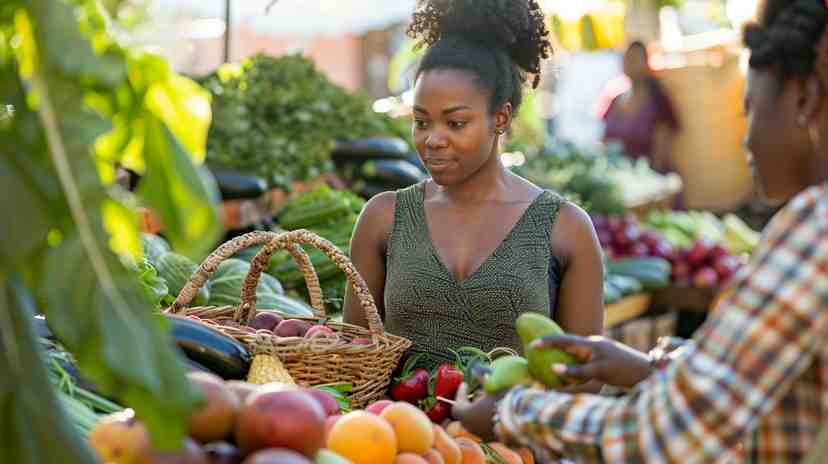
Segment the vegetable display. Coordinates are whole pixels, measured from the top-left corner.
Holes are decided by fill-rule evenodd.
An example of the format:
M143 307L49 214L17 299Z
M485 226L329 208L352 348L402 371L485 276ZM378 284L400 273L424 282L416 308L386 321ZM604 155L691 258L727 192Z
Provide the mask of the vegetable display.
M312 60L298 55L274 57L261 54L249 58L240 65L230 64L222 66L217 72L201 80L213 97L212 104L214 119L207 141L207 161L211 165L260 176L274 186L289 188L293 181L307 181L331 169L330 152L336 140L382 135L395 132L395 124L386 116L374 112L368 99L361 95L355 95L331 83L326 76L316 69Z

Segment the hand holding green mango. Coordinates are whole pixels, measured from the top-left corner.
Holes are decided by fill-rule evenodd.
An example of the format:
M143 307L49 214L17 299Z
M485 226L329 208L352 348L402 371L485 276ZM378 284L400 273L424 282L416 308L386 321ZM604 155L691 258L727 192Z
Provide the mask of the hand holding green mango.
M559 349L536 347L531 346L532 342L543 337L555 335L564 335L564 331L553 321L542 314L530 312L522 314L517 320L516 325L518 334L524 346L524 351L528 361L529 371L532 377L550 388L557 388L563 386L563 382L560 378L552 369L553 364L574 364L578 362L575 357Z
M524 358L519 356L506 356L496 359L491 366L491 371L485 379L483 386L486 393L494 395L518 385L533 383L533 379L530 374L528 361Z
M483 382L485 392L489 394L496 394L518 385L530 384L534 381L538 381L551 388L563 387L563 382L560 378L552 369L553 364L574 364L578 361L571 355L559 349L531 346L532 342L546 336L557 335L564 335L563 330L552 320L538 313L525 313L519 317L516 324L518 333L523 344L526 357L514 356L507 356L496 359L490 367L490 371Z

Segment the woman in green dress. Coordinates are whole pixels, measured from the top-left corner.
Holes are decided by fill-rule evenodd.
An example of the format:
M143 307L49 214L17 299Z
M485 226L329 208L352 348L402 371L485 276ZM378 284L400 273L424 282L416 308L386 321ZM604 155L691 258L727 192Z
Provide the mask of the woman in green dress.
M535 0L431 0L420 3L408 33L428 47L416 73L413 134L416 149L432 178L402 191L382 193L369 201L359 218L351 244L352 259L372 291L388 331L413 340L412 352L426 352L431 363L454 359L450 351L468 345L486 351L499 346L521 349L514 322L522 312L533 311L551 315L566 332L582 335L601 334L603 326L602 283L603 271L599 245L589 216L578 207L512 173L501 162L500 149L520 104L525 82L538 83L542 60L552 53L541 8ZM366 322L355 296L349 292L346 298L344 321L365 326Z

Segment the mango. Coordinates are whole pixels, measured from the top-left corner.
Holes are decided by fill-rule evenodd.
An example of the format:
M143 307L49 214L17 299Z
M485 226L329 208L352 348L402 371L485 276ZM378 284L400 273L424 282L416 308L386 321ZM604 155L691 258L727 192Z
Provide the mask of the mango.
M517 385L528 384L533 380L530 374L528 361L524 358L519 356L507 356L496 359L491 365L491 372L487 377L484 383L484 389L487 394L496 394L501 391L511 388Z
M528 348L531 342L541 337L553 335L564 335L563 330L553 321L540 313L524 313L518 318L516 325L518 333L524 345L524 349L529 368L529 372L534 379L551 388L555 388L561 386L563 382L552 370L552 364L574 364L578 361L571 355L561 350L552 348Z
M516 327L519 337L526 348L531 342L540 337L552 335L563 335L564 331L553 321L547 317L539 313L533 312L526 312L519 317L516 322Z

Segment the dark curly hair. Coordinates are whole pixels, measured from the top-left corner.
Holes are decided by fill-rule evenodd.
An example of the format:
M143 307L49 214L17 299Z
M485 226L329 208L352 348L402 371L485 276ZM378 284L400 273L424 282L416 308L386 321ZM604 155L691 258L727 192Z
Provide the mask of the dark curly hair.
M426 71L434 69L458 69L471 72L482 87L490 93L490 109L493 113L503 104L510 102L515 113L522 102L523 88L530 74L534 76L532 86L537 88L540 78L542 61L552 55L552 47L543 11L536 0L419 0L417 10L408 29L408 35L418 41L418 47L427 46L427 50L419 65L417 76Z
M744 32L744 43L751 50L750 66L759 69L774 69L781 82L794 77L805 78L812 73L816 54L815 48L822 35L828 20L828 11L824 0L765 0L759 10L759 22L747 25Z

